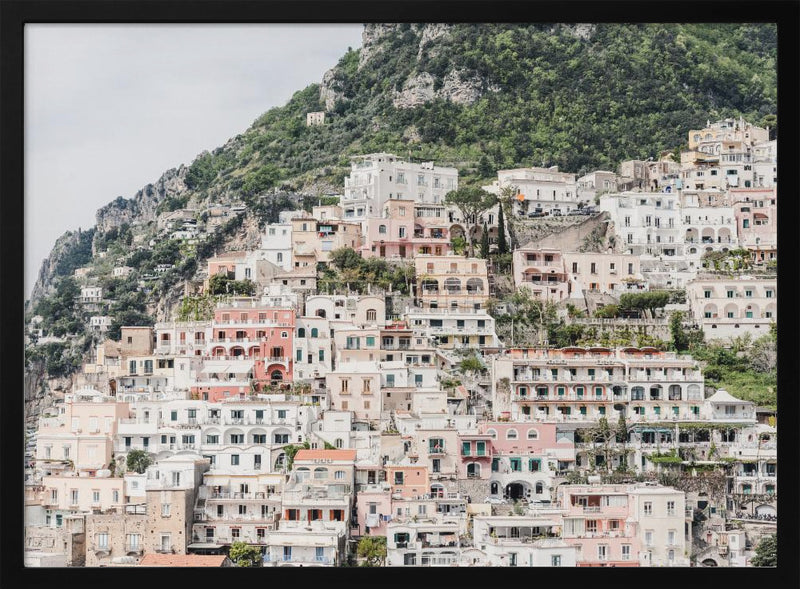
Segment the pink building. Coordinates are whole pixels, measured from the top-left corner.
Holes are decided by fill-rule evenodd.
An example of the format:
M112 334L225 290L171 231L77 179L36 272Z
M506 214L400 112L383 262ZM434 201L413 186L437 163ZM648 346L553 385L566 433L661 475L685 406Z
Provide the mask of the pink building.
M276 385L292 381L292 361L295 314L293 309L263 306L254 299L244 299L231 304L221 305L216 309L212 323L212 336L208 343L206 359L231 361L231 369L242 363L241 370L228 370L226 374L237 374L236 383L255 379L257 389L269 384ZM199 398L215 401L220 400L232 388L230 382L217 385L203 380L203 384L192 388L192 393ZM215 374L226 373L221 367ZM252 367L246 362L239 361L252 360Z
M420 254L431 254L440 255L447 254L450 249L449 232L444 220L436 221L436 217L429 218L425 217L415 218L415 200L394 199L387 201L382 217L368 218L365 222L365 242L361 249L364 258L375 257L401 259L411 259Z
M459 434L460 452L460 463L459 467L458 478L471 478L485 480L489 480L491 473L491 465L493 453L492 436L486 433L480 433L476 434Z
M632 567L639 566L639 554L642 547L638 536L636 510L632 508L632 503L627 488L622 485L589 486L585 485L561 485L558 490L560 505L565 511L563 517L562 538L567 544L579 546L577 566L610 567Z
M389 488L383 488L378 485L370 485L358 492L357 511L358 530L361 535L380 536L386 536L388 519L392 512L392 505L391 492Z
M545 423L489 422L478 424L479 432L491 439L491 451L490 494L510 499L522 499L544 501L551 501L552 478L558 471L566 470L575 457L575 448L573 438L567 435L559 436L556 424Z

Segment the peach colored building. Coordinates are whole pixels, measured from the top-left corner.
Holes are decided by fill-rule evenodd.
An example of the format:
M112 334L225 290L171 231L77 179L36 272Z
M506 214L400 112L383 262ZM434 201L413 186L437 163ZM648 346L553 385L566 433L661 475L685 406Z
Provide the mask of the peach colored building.
M453 255L437 256L420 255L414 260L417 279L417 300L423 309L437 308L444 309L469 310L485 308L489 295L488 278L486 260Z
M430 480L427 466L413 465L409 466L393 465L387 465L385 469L387 473L387 482L391 485L393 497L410 499L428 492L430 487Z
M381 413L381 381L379 365L377 359L372 362L349 362L338 365L336 370L326 374L326 382L332 409L352 411L356 419L367 420L379 420Z
M293 257L296 268L321 262L326 264L329 260L330 252L346 246L357 251L361 246L361 223L341 221L339 217L322 220L312 217L296 217L291 220L292 230Z
M494 360L493 375L498 382L507 377L510 389L507 393L495 385L494 409L507 412L511 418L520 421L566 421L589 422L604 416L613 424L622 414L630 421L660 421L673 418L690 421L701 419L704 381L701 369L692 357L650 348L591 348L570 347L556 350L513 348Z
M565 269L563 256L560 250L540 248L536 247L531 243L514 251L512 255L514 282L517 288L528 288L536 299L557 302L569 297L569 278Z
M740 246L752 251L754 262L759 263L764 263L777 258L777 188L767 189L741 189L731 192L734 203L734 214L736 221L736 228Z
M565 268L571 282L570 292L576 292L587 291L618 295L631 290L642 290L646 288L647 283L640 271L640 257L631 254L611 253L565 252L562 256Z
M42 499L44 507L54 512L89 512L100 509L119 508L126 502L125 491L125 480L121 477L78 476L74 474L64 475L47 475L42 477Z
M116 434L119 420L129 416L129 405L92 390L83 390L69 395L58 416L42 419L37 437L36 460L47 472L56 471L66 463L71 463L74 471L85 471L91 474L107 467L111 460L113 449L113 440Z

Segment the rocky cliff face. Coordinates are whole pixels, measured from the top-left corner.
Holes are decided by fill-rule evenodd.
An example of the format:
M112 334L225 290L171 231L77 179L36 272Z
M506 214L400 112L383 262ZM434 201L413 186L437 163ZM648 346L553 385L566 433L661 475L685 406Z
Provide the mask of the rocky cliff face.
M395 91L392 97L395 108L413 108L439 98L463 105L471 104L487 91L496 91L498 88L489 88L483 80L464 71L451 70L439 81L429 72L419 72L407 78L399 91ZM371 60L385 50L385 37L397 34L401 27L397 24L366 24L362 36L362 46L359 52L358 70L368 67ZM445 46L442 42L450 33L452 25L440 23L412 24L410 30L414 32L418 46L416 56L418 63L426 52L429 58L434 57L443 51ZM338 69L334 68L324 74L320 88L320 98L325 104L327 110L331 110L337 101L344 98L337 76Z
M166 198L180 196L188 190L184 180L189 169L184 164L179 167L168 170L153 184L149 184L140 190L130 199L119 198L98 210L96 214L97 228L100 232L105 232L124 223L131 224L135 220L143 224L156 219L156 209L159 203Z
M33 288L30 301L35 301L49 293L53 285L54 271L58 262L67 250L76 244L79 238L79 232L68 231L56 240L56 242L47 258L42 261L38 276Z

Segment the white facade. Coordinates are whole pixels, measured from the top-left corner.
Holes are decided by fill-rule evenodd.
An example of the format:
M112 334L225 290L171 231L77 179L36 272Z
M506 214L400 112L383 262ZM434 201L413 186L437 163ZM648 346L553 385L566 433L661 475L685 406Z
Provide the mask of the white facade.
M261 241L261 248L265 253L265 259L286 271L291 271L293 267L292 258L292 223L275 223L267 225Z
M392 154L384 153L377 153L362 156L352 163L350 175L345 180L344 194L340 202L345 219L363 220L369 217L381 217L385 204L389 199L410 199L419 203L436 204L443 203L446 193L458 189L458 171L454 168L434 166L433 162L409 163Z
M710 278L698 278L687 285L687 298L693 319L702 327L707 339L719 339L723 340L748 333L755 338L768 334L772 323L777 321L777 278L757 278L741 276L737 278L718 277Z

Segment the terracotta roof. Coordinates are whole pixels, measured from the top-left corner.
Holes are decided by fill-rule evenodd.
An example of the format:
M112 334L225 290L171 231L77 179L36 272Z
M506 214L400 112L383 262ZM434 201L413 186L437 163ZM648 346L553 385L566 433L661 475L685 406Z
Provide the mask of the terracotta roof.
M356 450L350 449L321 450L319 449L303 449L298 451L295 457L295 463L299 460L327 459L336 460L350 460L355 461L356 457Z
M225 555L203 555L189 554L185 555L173 554L164 554L155 553L144 555L138 566L161 567L222 567L224 562L228 557Z

